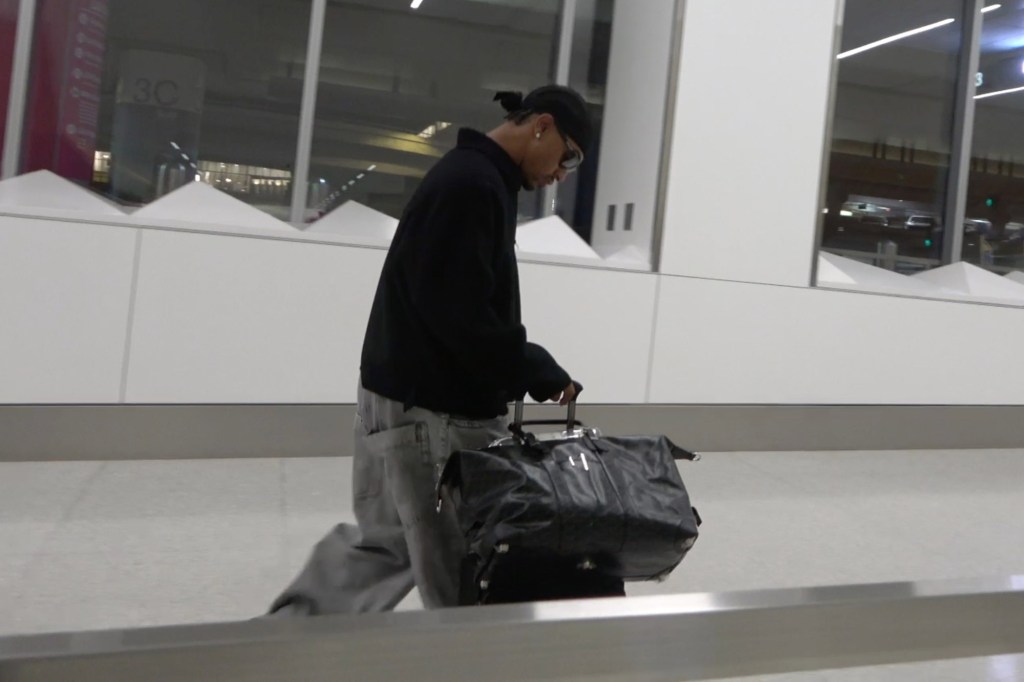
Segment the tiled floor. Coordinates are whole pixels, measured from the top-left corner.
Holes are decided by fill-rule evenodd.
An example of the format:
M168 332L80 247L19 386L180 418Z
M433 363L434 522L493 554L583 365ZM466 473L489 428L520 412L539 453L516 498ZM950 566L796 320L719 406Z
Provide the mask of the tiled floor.
M351 520L350 459L212 460L0 464L0 634L244 619L260 614L302 564L312 544L338 520ZM632 594L670 593L1024 574L1024 451L961 452L711 453L698 463L681 463L681 470L704 521L701 539L681 567L664 583L630 585ZM1024 665L1018 657L771 677L765 680L1024 679ZM415 592L401 608L418 608Z

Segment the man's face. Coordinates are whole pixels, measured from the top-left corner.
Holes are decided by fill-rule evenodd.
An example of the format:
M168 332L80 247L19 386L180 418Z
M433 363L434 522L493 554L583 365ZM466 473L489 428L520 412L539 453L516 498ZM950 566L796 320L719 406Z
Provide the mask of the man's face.
M543 114L535 121L533 127L534 133L521 167L523 174L523 188L529 190L538 189L562 180L582 161L583 155L577 144L562 133L554 124L554 119L549 115Z

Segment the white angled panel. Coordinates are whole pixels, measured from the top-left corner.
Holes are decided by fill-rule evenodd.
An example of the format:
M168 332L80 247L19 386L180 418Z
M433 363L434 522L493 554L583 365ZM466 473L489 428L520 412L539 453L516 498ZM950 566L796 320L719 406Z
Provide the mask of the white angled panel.
M516 245L520 255L531 254L560 255L600 260L600 256L559 216L555 215L519 224L516 229Z
M354 402L362 339L376 283L385 254L384 250L153 230L144 234L126 400L138 403L329 403Z
M101 216L108 215L122 216L124 212L114 203L86 189L47 170L41 170L0 181L0 207L36 208L68 210Z
M1011 341L1024 338L1024 314L1013 308L828 290L738 283L666 276L662 280L652 374L651 402L659 403L850 404L1024 404L1024 365L1008 362L1006 353L992 352L993 339Z
M825 252L819 252L817 282L818 286L882 292L934 298L952 297L959 298L956 292L933 283Z
M547 348L561 365L587 388L582 402L605 403L641 403L645 396L657 275L553 265L520 264L523 316L529 338Z
M119 401L136 233L136 229L65 222L57 220L0 216L0 403L115 403Z
M258 209L202 182L190 182L132 213L132 219L144 224L149 219L171 220L204 225L227 225L252 229L256 231L296 234L297 230L289 225Z
M816 230L821 209L818 205L829 97L833 39L838 0L686 0L666 200L661 270L667 273L711 278L809 286Z
M1024 304L1024 285L965 262L959 262L915 274L913 277L918 280L941 286L964 294L968 294L980 300L1003 302L1019 305Z
M348 200L306 228L304 232L315 234L331 234L347 237L354 237L373 241L385 245L389 245L400 221L386 214L352 200Z
M855 284L856 281L845 266L848 259L841 259L828 253L820 252L818 258L817 281L818 285L828 284L839 285Z

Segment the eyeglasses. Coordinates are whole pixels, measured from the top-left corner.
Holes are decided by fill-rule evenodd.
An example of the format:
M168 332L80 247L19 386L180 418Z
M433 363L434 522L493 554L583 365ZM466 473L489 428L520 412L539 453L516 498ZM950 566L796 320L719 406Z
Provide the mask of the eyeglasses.
M563 156L559 164L561 168L569 172L575 171L582 163L584 159L584 155L582 151L572 145L568 137L559 130L566 147L566 152Z

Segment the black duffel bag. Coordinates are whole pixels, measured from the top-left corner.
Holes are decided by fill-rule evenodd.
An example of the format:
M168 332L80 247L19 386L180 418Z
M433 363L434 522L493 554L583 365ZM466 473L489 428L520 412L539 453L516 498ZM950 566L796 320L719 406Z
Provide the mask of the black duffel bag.
M540 566L538 574L544 575L544 565L571 566L598 576L624 580L654 580L664 578L678 565L697 539L699 519L677 469L676 459L694 460L699 457L673 444L667 437L604 437L595 429L585 428L574 419L574 402L563 432L538 437L523 430L522 403L517 403L511 436L481 450L461 450L452 454L439 479L439 504L452 504L467 542L468 555L462 583L472 580L469 603L481 601L495 575L514 575L523 569L510 570L508 566Z

